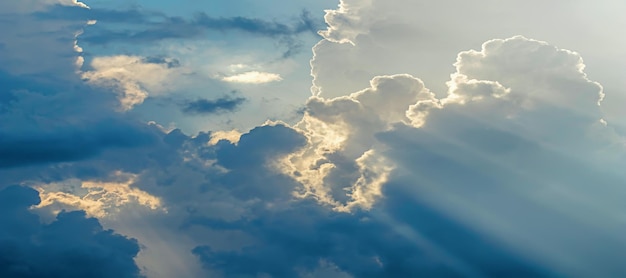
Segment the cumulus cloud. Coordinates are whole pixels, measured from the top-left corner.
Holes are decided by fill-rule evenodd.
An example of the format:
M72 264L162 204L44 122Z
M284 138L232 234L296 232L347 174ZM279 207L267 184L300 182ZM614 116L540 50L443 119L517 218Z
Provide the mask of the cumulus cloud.
M618 261L626 240L614 225L621 222L622 201L611 195L618 194L625 175L613 162L624 159L624 146L609 135L612 131L603 121L599 104L604 95L601 85L587 78L579 54L519 36L487 41L480 50L460 52L445 97L437 98L420 80L409 75L379 76L371 80L371 87L343 97L329 98L314 96L308 101L304 118L294 128L307 138L306 145L286 155L276 166L303 186L295 196L306 199L281 210L255 211L255 216L236 221L194 220L192 224L223 230L244 231L256 236L258 241L239 251L217 251L207 245L193 249L208 269L220 269L223 276L246 275L294 276L298 269L313 270L321 259L331 262L341 270L356 276L386 277L393 276L442 276L457 275L470 277L519 275L532 276L577 275L620 275L626 271ZM310 198L338 212L332 212L306 202ZM347 246L365 246L358 254L352 254ZM619 151L621 158L606 157L608 150ZM591 258L585 250L591 250L595 255Z
M48 224L42 223L37 215L29 211L29 207L39 204L38 192L30 188L17 186L5 187L0 192L0 203L2 228L0 228L0 274L4 277L42 277L46 276L75 277L95 276L100 277L140 277L139 269L133 260L139 250L139 246L136 241L115 233L111 230L104 230L96 218L87 218L84 212L60 212L54 221Z
M327 97L336 97L362 88L364 83L374 76L398 73L409 73L423 80L429 88L439 96L446 95L448 75L455 70L451 66L457 53L470 48L478 48L483 42L495 38L504 38L520 35L547 41L558 47L576 50L584 55L588 67L587 72L614 93L609 96L617 100L623 95L623 83L617 81L612 72L624 72L623 61L620 57L626 57L620 47L607 47L600 50L597 41L611 42L603 45L623 45L605 26L623 26L623 22L605 21L601 29L596 20L599 14L614 14L615 5L625 5L616 1L600 5L589 2L573 2L569 3L553 2L544 5L539 9L525 1L513 0L504 5L494 5L488 1L470 2L459 0L447 0L417 4L409 0L390 1L370 0L342 0L342 7L327 12L328 31L320 33L327 38L319 42L314 48L312 71L314 78L313 92L322 92ZM606 109L614 107L620 102L611 101L604 105ZM347 39L354 43L337 44L333 41ZM559 24L554 25L554 16L558 12ZM532 0L536 4L543 3Z
M481 51L467 51L459 54L456 65L457 71L448 84L450 89L447 97L440 100L438 106L415 104L409 109L411 115L428 115L420 119L420 128L413 131L406 130L390 132L382 137L404 153L394 149L390 151L406 172L406 178L422 182L422 186L416 189L416 195L441 200L450 197L456 205L448 205L443 209L459 218L482 223L478 228L497 238L502 238L531 257L539 257L554 268L570 275L585 273L591 275L623 273L624 269L618 266L611 256L617 250L608 246L615 244L621 246L625 243L624 238L605 226L618 220L610 211L622 206L616 200L600 192L619 192L617 185L624 175L613 166L613 158L605 156L607 150L619 145L619 141L607 139L612 130L600 124L602 115L599 104L604 95L601 85L586 78L581 57L573 52L556 48L545 43L520 37L485 42ZM608 210L602 219L581 217L575 204L579 194L583 194L590 209ZM465 192L462 184L467 184L467 189L492 192L486 195L461 194L455 197L441 195ZM598 261L583 254L584 246L595 242ZM542 217L510 223L508 219L540 214L544 211ZM550 234L567 233L578 236L576 243ZM455 177L441 176L443 164ZM561 217L575 213L573 222ZM513 243L525 237L526 246ZM553 223L539 229L537 222ZM523 207L529 212L518 214L515 210ZM436 161L439 167L426 167ZM483 215L477 211L493 211ZM625 148L618 147L618 152L623 153ZM505 229L513 229L520 232L509 232Z
M339 212L352 212L343 216L306 205L305 201L280 211L261 212L249 222L245 220L229 222L195 220L194 224L219 229L246 231L260 238L258 242L237 252L216 251L209 246L201 246L193 250L208 268L221 270L223 275L250 275L291 276L299 267L310 270L321 260L328 260L351 275L376 277L429 275L498 276L517 274L540 276L581 273L594 274L616 274L625 271L611 256L624 244L623 237L612 230L607 238L601 238L600 227L619 221L616 214L598 207L610 196L598 193L588 200L589 209L601 209L606 217L599 221L579 216L576 221L563 220L564 206L576 211L575 200L564 200L555 192L588 193L583 184L591 184L597 170L589 167L602 159L596 152L617 142L596 138L590 132L607 135L611 130L598 128L601 117L599 102L603 96L602 86L586 78L579 54L523 37L487 41L480 51L466 51L459 54L456 65L457 71L448 83L448 95L439 99L418 79L408 75L380 76L371 80L371 87L343 97L329 98L314 95L307 103L303 120L294 127L307 138L307 145L283 157L276 166L303 186L295 197L310 198ZM605 190L616 190L621 174L615 167L604 168L608 175L598 180ZM374 230L377 237L398 237L382 241L379 246L409 246L400 260L398 248L378 249L374 239L362 234L364 230ZM358 245L362 242L373 249L362 251L363 257L340 253L344 245ZM583 255L584 246L593 242L601 245L593 251L602 258L595 260ZM575 234L578 243L551 234ZM486 234L504 245L476 239ZM610 198L612 210L622 206L616 198ZM436 231L454 234L449 237L438 236ZM307 221L298 221L297 215L307 215ZM573 179L566 174L575 172L577 177ZM486 250L479 255L470 250ZM571 159L585 159L571 164ZM356 231L364 236L354 238ZM541 239L530 235L542 234Z
M327 12L328 30L322 32L324 39L314 49L312 65L313 95L304 106L302 120L293 126L273 121L245 132L201 132L191 137L177 129L159 130L153 125L119 125L135 121L128 113L116 114L102 107L114 98L99 97L99 88L116 89L121 100L130 95L129 108L143 101L147 94L169 91L168 83L182 67L176 60L157 56L107 56L83 73L95 87L69 91L70 97L55 95L55 89L0 73L1 80L10 80L8 94L0 95L0 118L7 126L4 147L5 169L0 169L0 179L35 185L39 191L15 186L0 192L0 219L9 219L0 231L15 252L0 258L0 264L16 265L9 271L37 270L61 276L91 275L76 268L49 268L41 254L51 255L56 266L64 265L65 255L79 252L67 260L80 267L75 258L96 259L92 271L129 278L139 273L133 261L140 245L145 246L136 261L151 275L198 277L495 277L626 276L622 260L626 246L623 195L625 140L602 115L604 88L586 76L580 54L520 36L505 39L475 38L485 44L455 43L461 49L481 46L478 50L462 51L435 91L419 78L426 67L444 67L427 58L429 48L393 39L419 33L414 24L399 25L405 18L431 18L434 14L399 8L407 1L343 0L337 10ZM27 207L39 205L39 210L83 209L87 212L63 212L50 224L40 224ZM193 109L212 112L237 103L201 99ZM426 7L456 3L462 6L451 15L470 11L475 5L456 1L425 3ZM86 119L101 113L116 120L93 128ZM136 242L103 229L99 223L140 240ZM76 97L84 92L91 100ZM165 206L168 213L155 213ZM117 258L114 264L103 258ZM101 222L85 215L99 216ZM448 59L451 64L458 49Z
M347 96L328 99L313 96L307 103L304 118L295 127L308 137L308 145L300 151L287 156L278 167L303 184L304 188L298 195L302 197L314 197L338 210L349 211L356 207L371 208L375 200L381 195L380 188L392 168L392 164L380 156L376 146L375 134L390 129L393 124L407 122L406 111L408 104L424 99L429 99L433 97L420 80L407 75L379 76L371 81L371 87ZM334 184L333 175L345 177ZM353 185L346 186L346 182Z
M332 10L326 10L325 21L328 25L327 29L319 32L326 40L335 43L349 43L355 45L354 41L358 35L368 32L369 24L363 24L372 19L368 17L368 13L373 11L375 8L373 5L374 1L368 0L361 1L341 0L338 6L338 9Z

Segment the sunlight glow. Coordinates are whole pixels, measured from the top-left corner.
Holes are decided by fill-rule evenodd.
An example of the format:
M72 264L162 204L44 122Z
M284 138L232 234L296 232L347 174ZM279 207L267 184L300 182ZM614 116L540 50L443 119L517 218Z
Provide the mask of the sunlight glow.
M33 187L40 192L41 202L36 208L50 207L56 210L60 208L69 208L82 210L86 211L88 215L99 218L111 217L120 212L124 206L131 205L135 205L153 210L165 210L159 198L137 188L130 186L135 182L137 175L121 172L117 172L113 175L119 180L110 182L69 180L63 182L47 184L40 184Z

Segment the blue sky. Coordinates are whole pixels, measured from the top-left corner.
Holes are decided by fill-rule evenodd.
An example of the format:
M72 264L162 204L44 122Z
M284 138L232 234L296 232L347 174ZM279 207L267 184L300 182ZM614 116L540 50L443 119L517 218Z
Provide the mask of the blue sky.
M270 0L205 1L31 0L0 3L0 277L590 277L626 277L623 259L626 254L626 109L626 40L615 32L626 27L623 1L476 1L352 0L296 1Z

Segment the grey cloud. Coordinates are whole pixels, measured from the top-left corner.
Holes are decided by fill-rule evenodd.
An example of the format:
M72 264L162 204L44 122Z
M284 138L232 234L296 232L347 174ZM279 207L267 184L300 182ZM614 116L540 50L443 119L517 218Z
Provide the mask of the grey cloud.
M0 132L0 168L9 168L29 165L83 160L95 156L107 148L135 148L151 144L155 139L151 132L136 125L117 120L105 120L84 126L68 126L57 128L53 131L14 133Z
M38 192L31 188L16 186L11 186L0 191L0 220L1 224L0 233L0 276L5 277L104 277L140 277L140 271L133 259L139 251L139 246L136 241L102 228L97 219L85 217L84 212L61 212L54 221L48 224L41 223L38 216L29 211L30 207L40 203Z
M578 56L519 37L510 41L496 40L486 47L497 52L467 52L458 59L457 72L469 78L452 79L450 91L458 97L443 101L430 94L419 80L408 75L378 77L367 89L353 95L332 100L315 97L308 102L304 115L314 117L310 124L339 124L338 132L351 132L350 140L336 149L305 148L319 138L336 139L326 126L311 129L281 125L258 127L243 135L237 144L223 140L214 145L207 144L213 134L204 132L192 137L175 130L163 135L153 127L140 127L130 115L117 117L105 107L109 100L81 87L63 94L61 88L38 84L28 87L29 79L8 83L11 88L0 101L6 108L0 117L4 151L15 154L4 163L18 162L27 167L0 170L0 180L53 182L70 178L100 178L119 170L140 175L132 186L161 197L168 208L168 216L139 217L128 225L147 234L174 234L145 244L149 249L157 246L169 256L154 264L159 266L179 258L174 247L193 245L184 254L195 253L211 275L215 270L227 277L268 275L291 277L313 270L324 260L357 277L443 276L448 277L498 277L502 276L553 277L580 275L595 277L623 276L626 272L620 259L624 257L623 212L624 146L610 150L606 127L594 126L600 114L596 102L600 88L578 70ZM41 224L27 208L39 202L36 191L11 186L0 194L2 244L8 246L0 259L1 270L12 271L48 272L58 276L93 274L71 266L84 266L118 277L131 277L139 271L132 261L138 250L137 243L103 229L96 221L79 212L63 213L51 224ZM333 164L323 182L332 184L335 196L361 176L365 182L371 181L377 167L387 162L396 166L382 186L381 195L369 210L356 209L351 213L340 213L318 203L319 195L311 194L294 198L303 185L295 179L304 172L276 170L283 157L303 151L325 153L321 158L303 162L304 170L318 170L329 161ZM239 30L273 36L286 30L279 25L257 26L257 21L212 19L204 23L216 30ZM364 168L356 163L369 149L387 160L366 161ZM186 26L191 21L172 19L173 26ZM166 60L153 56L148 62L167 64ZM425 122L419 127L410 126L417 117ZM321 64L316 65L317 72L327 70ZM217 104L207 100L209 110ZM19 130L27 122L27 132Z
M203 115L224 113L228 112L232 112L239 108L246 100L246 98L238 97L225 96L214 100L201 99L185 102L181 107L182 112L189 114Z
M0 71L6 72L23 77L27 76L40 81L61 80L67 82L74 77L76 68L75 63L78 55L73 48L75 38L74 33L79 31L84 26L84 22L67 20L63 21L50 22L43 24L31 15L0 15L0 27L2 34L0 41L4 55L0 55ZM51 77L50 72L55 72Z
M168 68L173 68L180 67L180 61L176 59L160 56L151 56L149 57L145 57L142 62L147 63L159 64L163 64L167 65Z
M215 157L219 165L229 170L226 174L217 178L216 182L229 190L232 195L245 200L256 198L269 201L277 199L289 199L289 195L298 186L293 180L286 176L276 172L272 167L272 162L276 159L289 153L305 145L305 137L291 128L281 125L275 126L268 126L258 127L243 135L236 146L226 141L219 142L215 151Z
M220 270L224 276L297 276L300 269L311 270L321 261L330 261L344 271L359 277L498 277L505 276L554 277L578 275L591 276L623 276L626 272L619 259L624 256L626 240L621 232L620 212L625 209L621 197L624 173L615 163L622 165L625 151L622 145L616 158L606 155L615 143L608 135L611 130L599 124L600 111L597 102L601 95L601 86L585 77L578 54L521 37L486 42L481 51L463 52L457 60L457 73L452 76L448 98L438 99L422 90L420 82L405 75L377 77L370 88L349 96L328 100L316 96L308 102L308 115L331 125L349 122L348 127L360 136L332 155L347 153L357 143L374 147L397 166L383 186L383 198L368 212L358 210L350 214L340 214L314 205L311 199L280 208L257 208L240 220L228 221L199 217L190 219L189 225L205 226L215 230L242 231L256 238L255 242L235 251L221 251L204 244L193 250L207 268ZM420 117L424 122L416 127L409 126L401 119L408 108L407 118ZM336 162L329 171L344 171L354 164ZM324 183L341 181L341 175L325 177ZM309 134L309 143L318 138L310 135L318 130L308 128L303 134ZM360 108L373 104L379 105L367 110L369 114L361 115ZM392 125L386 129L379 123L381 119L389 119ZM320 159L310 169L327 162ZM325 156L335 162L341 159ZM375 133L367 133L374 125ZM311 193L313 201L320 197Z
M0 132L0 168L8 168L81 160L91 158L108 149L121 148L138 148L151 145L157 141L155 132L148 127L120 115L106 107L116 101L107 94L77 83L72 86L62 83L56 87L30 78L18 77L0 72L0 80L5 79L4 87L0 91L0 119L2 128Z
M315 22L308 11L303 11L296 21L290 24L269 20L237 16L233 17L213 17L203 12L196 13L191 19L179 17L171 17L161 13L146 11L139 9L119 11L115 10L92 9L88 10L73 7L55 6L54 8L35 14L38 18L50 20L65 20L70 19L87 21L88 20L96 20L103 23L90 27L90 32L81 37L81 41L94 44L105 44L113 42L136 43L147 43L160 40L175 38L185 38L194 39L204 37L207 31L240 31L261 36L276 37L294 36L303 33L316 34L317 30L322 26L322 22ZM103 29L102 25L111 26L108 24L123 24L117 28Z
M257 239L257 243L233 252L216 251L207 246L200 246L193 250L207 267L220 270L224 277L255 277L259 275L269 275L273 277L296 277L301 270L311 271L322 261L332 262L342 270L356 277L469 277L517 275L539 277L547 276L547 272L519 258L460 224L435 211L431 211L428 206L406 198L403 192L389 192L386 202L373 213L344 214L331 212L310 202L302 202L279 211L256 211L256 218L234 222L196 220L194 225L205 225L214 229L241 230L252 235ZM421 238L421 242L403 232L376 215L384 211L393 215L394 219L406 225ZM439 253L432 249L443 249Z
M242 17L224 18L213 18L205 14L201 13L197 15L192 22L195 24L211 29L222 30L229 30L229 29L245 31L251 33L269 36L290 35L305 32L316 33L317 27L310 15L308 11L303 11L299 18L299 22L291 26L276 22L267 21L259 19Z

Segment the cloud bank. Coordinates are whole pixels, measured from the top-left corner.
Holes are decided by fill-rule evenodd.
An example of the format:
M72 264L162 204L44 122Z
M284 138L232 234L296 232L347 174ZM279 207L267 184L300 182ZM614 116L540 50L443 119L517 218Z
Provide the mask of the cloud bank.
M136 241L114 233L112 230L104 230L96 218L87 218L83 212L61 212L54 221L48 224L41 223L38 216L29 211L29 207L39 204L40 200L38 194L34 189L17 186L4 187L0 192L0 207L3 212L0 217L3 227L0 231L0 274L4 277L41 277L48 276L79 277L91 276L102 277L140 277L138 268L133 259L139 251L139 246Z
M427 58L441 37L416 48L413 34L427 37L412 20L429 20L428 10L443 3L422 4L421 18L411 9L397 9L407 1L343 0L337 9L328 11L323 39L315 47L311 67L314 94L304 103L302 119L294 125L274 120L243 132L204 131L193 135L139 120L130 108L138 106L150 95L180 90L171 80L191 76L184 61L157 55L110 55L87 58L87 50L76 52L75 34L65 36L64 47L40 55L68 54L53 67L70 78L61 83L21 74L23 69L7 62L0 76L7 84L0 92L0 210L0 245L0 272L4 276L36 277L45 274L72 277L96 275L116 277L158 276L213 277L615 277L626 275L622 259L626 254L624 187L626 155L625 137L606 119L602 109L610 93L587 75L581 54L523 36L500 36L479 32L482 44L455 42L449 68L442 77L420 76L432 66L438 74L445 63ZM202 114L208 122L217 114L237 109L243 99L200 97L176 107L189 114ZM248 29L271 36L271 30L260 29L256 21L208 21L232 29L234 24L249 24ZM478 8L462 1L446 1L460 6L453 16ZM86 56L84 68L76 74L75 57ZM248 80L257 80L264 72L258 71ZM4 47L17 52L19 43Z

